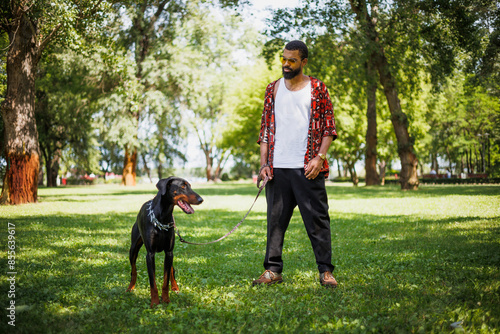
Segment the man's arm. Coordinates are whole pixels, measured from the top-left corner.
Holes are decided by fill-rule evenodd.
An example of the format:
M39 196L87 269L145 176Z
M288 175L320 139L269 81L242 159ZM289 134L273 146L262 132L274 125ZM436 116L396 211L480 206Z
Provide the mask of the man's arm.
M261 179L265 179L266 177L267 176L268 176L270 181L272 178L271 170L268 164L269 144L265 142L261 141L263 142L260 142L260 161L261 165L260 174ZM266 167L261 167L264 166L267 165Z

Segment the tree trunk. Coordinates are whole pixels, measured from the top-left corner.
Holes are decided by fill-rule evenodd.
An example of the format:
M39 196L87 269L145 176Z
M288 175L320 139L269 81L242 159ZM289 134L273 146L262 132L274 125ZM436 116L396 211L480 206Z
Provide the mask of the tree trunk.
M437 153L433 154L432 155L432 159L431 168L438 173L439 169L439 165L437 157Z
M7 88L6 97L2 104L1 111L4 123L4 133L5 155L7 166L0 203L9 204L17 204L37 202L37 198L39 167L39 149L38 136L34 111L35 101L35 74L39 56L35 32L36 28L32 27L25 13L16 21L18 25L8 33L10 45L7 57Z
M359 179L356 172L355 168L355 164L353 163L348 163L348 167L351 178L353 185L357 187L359 183Z
M365 160L366 180L366 186L379 185L380 181L377 171L377 130L376 107L376 95L377 85L375 79L375 70L370 59L367 63L367 77L368 83L366 92L367 94L367 113L366 111L367 119L366 144Z
M398 98L394 80L388 71L388 66L385 61L385 65L381 65L379 72L391 113L391 119L398 143L398 153L400 157L401 167L400 183L403 190L414 190L418 188L418 176L417 171L418 161L415 153L414 152L413 145L408 132L408 122L407 117L401 109L399 98Z
M384 91L389 107L391 115L391 119L398 143L398 152L401 162L401 172L400 183L403 190L418 189L418 180L417 167L418 163L408 131L408 120L406 114L402 111L396 85L396 81L393 76L376 28L376 20L369 16L367 5L365 0L361 0L357 2L350 0L351 7L356 16L358 21L362 27L367 39L371 44L370 48L374 51L373 56L373 60L379 74L379 79Z
M143 81L144 77L143 69L145 60L151 50L151 40L156 32L156 25L164 10L169 1L160 1L155 10L154 6L149 6L147 2L143 2L140 6L135 7L136 11L134 20L132 22L133 28L131 37L135 47L135 53L136 71L135 75L138 82ZM134 148L132 153L127 145L125 155L122 179L122 184L128 186L136 186L136 172L138 149ZM144 113L144 106L140 105L137 111L133 112L133 116L137 121L138 125L141 114ZM145 163L149 178L151 179L150 171ZM147 91L148 83L145 84ZM158 173L161 174L161 168Z
M47 187L57 187L57 179L59 168L59 163L61 154L61 150L57 150L46 160L47 182Z
M468 157L469 156L468 154L468 150L465 150L465 159L464 170L463 172L467 174L468 173L470 173L470 169Z
M479 146L479 150L478 147L475 145L477 144L474 144L474 148L476 160L476 169L478 173L481 173L482 171L482 157L480 144L477 146Z
M140 156L142 156L144 167L148 176L148 177L150 181L150 183L154 183L152 181L151 172L147 164L146 154L144 153Z
M391 120L398 143L398 152L401 163L401 173L399 181L403 190L413 190L417 189L419 184L417 171L418 161L413 148L413 143L409 135L408 128L408 120L406 114L402 111L394 77L392 76L387 59L381 46L379 51L377 65L381 84L384 88L384 90L391 114Z
M460 159L460 168L458 172L458 173L462 174L460 173L464 173L464 157L462 152Z
M473 174L474 171L472 163L472 149L468 150L466 150L467 164L467 173L469 174Z
M213 178L213 159L210 154L210 151L208 150L204 150L205 155L206 159L206 175L207 181L211 181Z
M487 148L487 170L489 174L491 171L491 164L490 147L490 140L488 134L486 134Z
M43 168L39 168L38 182L38 186L43 186L44 175L44 171ZM41 166L41 163L40 164Z
M163 178L163 167L161 163L162 162L158 162L158 178L161 179Z
M385 185L386 166L387 165L385 160L381 160L379 164L379 172L381 183L379 184L384 185Z
M214 181L217 181L221 179L221 174L228 159L230 155L228 154L231 153L227 150L221 150L220 152L218 161L216 169L213 177Z
M124 167L122 175L122 185L129 186L136 186L136 176L137 154L137 148L133 148L132 152L131 154L128 146L125 152Z
M452 164L452 160L450 151L448 145L446 148L448 158L449 166L448 168L451 174L452 169L453 171Z
M56 149L52 151L50 143L45 146L41 144L40 146L40 150L43 155L45 164L46 173L46 177L47 187L57 187L57 179L59 168L59 162L62 155L61 149ZM60 146L58 142L54 145L57 147ZM44 175L41 172L40 175Z
M220 163L216 166L215 171L213 176L213 180L217 182L220 181L221 177L221 175L220 175L222 170L220 164Z

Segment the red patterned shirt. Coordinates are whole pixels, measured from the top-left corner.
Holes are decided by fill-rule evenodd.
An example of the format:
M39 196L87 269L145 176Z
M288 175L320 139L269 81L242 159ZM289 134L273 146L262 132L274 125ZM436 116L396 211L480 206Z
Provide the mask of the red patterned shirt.
M304 169L310 161L317 156L320 148L323 136L332 136L335 141L337 137L333 108L328 91L324 83L314 77L310 77L311 83L311 114L308 135L308 144L306 153L304 159ZM258 143L264 142L269 144L268 163L273 174L273 164L276 126L275 128L274 95L274 89L278 80L269 84L266 89L264 105L264 109L262 114L261 127ZM325 172L327 178L329 171L328 160L325 160L321 172Z

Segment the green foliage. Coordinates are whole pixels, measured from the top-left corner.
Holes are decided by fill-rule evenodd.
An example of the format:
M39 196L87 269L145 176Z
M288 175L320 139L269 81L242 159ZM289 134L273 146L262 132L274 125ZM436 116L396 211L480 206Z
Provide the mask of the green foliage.
M37 48L36 52L43 52L46 47L52 43L62 47L67 47L75 49L79 48L81 35L92 36L97 36L101 31L101 24L106 20L111 2L107 1L81 0L83 1L61 0L42 0L38 1L23 1L3 2L0 8L3 20L0 24L1 31L12 31L16 20L20 19L21 15L25 15L29 19L37 39Z
M430 127L428 134L430 138L428 150L432 154L446 157L450 164L455 166L457 173L462 172L467 168L469 173L474 171L478 173L489 173L492 177L500 175L500 166L498 162L499 158L497 154L496 144L499 140L498 126L500 111L500 105L497 98L487 93L480 87L470 86L464 75L457 74L443 86L442 92L431 97L428 101L429 113L427 117ZM471 163L466 158L467 154ZM488 160L488 151L490 156Z
M448 137L442 132L431 144L430 134L448 126L435 124L452 116L454 110L445 110L430 121L426 116L433 113L429 102L435 99L438 91L446 87L447 78L454 75L456 70L474 73L471 91L480 90L491 96L498 95L498 83L491 79L497 77L498 57L498 6L493 2L471 0L460 2L419 0L415 1L366 1L368 12L360 14L369 16L376 28L378 45L374 45L366 36L366 27L358 23L351 7L359 2L331 2L309 1L301 2L297 8L276 10L267 32L271 39L266 45L266 55L270 55L272 51L282 49L283 41L300 36L310 47L311 55L308 66L312 74L325 81L331 93L339 102L336 111L339 129L339 140L334 143L334 150L348 152L347 158L359 159L362 155L358 154L364 141L354 140L351 136L362 136L362 121L351 122L361 116L366 102L365 89L370 80L379 81L378 75L370 78L366 72L366 64L372 54L382 49L388 61L391 74L396 80L398 97L409 122L410 141L422 161L428 161L428 157L433 150L447 150L452 144L457 146L466 140L469 145L485 145L475 140L465 139L470 136L463 133ZM387 131L389 117L383 100L378 98L379 136L377 150L380 154L379 161L392 160L396 151L394 136ZM351 132L346 134L343 127L349 117L351 124L358 124L356 132L352 126L345 129ZM457 154L447 151L446 155L453 162L457 161ZM495 145L489 152L498 151ZM482 81L484 89L478 86ZM338 143L345 138L346 143ZM484 72L487 67L490 73Z
M171 72L171 53L172 41L176 36L176 30L186 15L185 3L180 1L170 1L166 2L148 1L140 3L132 1L116 1L104 35L105 41L95 54L95 76L99 79L96 84L102 87L102 93L98 100L99 106L96 118L101 154L103 155L102 169L108 171L119 169L125 150L137 148L139 157L145 168L151 163L160 171L172 165L174 159L185 159L179 145L183 137L179 107L177 83Z
M398 156L397 147L397 140L394 132L389 109L387 105L387 101L382 91L378 89L377 94L377 136L378 140L377 149L378 160L382 162L390 164L391 162L396 160Z
M213 155L218 155L217 143L221 135L220 128L222 99L228 83L228 76L233 70L233 55L236 50L246 48L238 38L253 40L239 26L238 17L220 7L231 7L238 1L226 1L220 4L197 1L170 1L166 2L150 1L139 3L132 1L119 1L115 7L115 16L112 22L113 36L119 37L113 48L112 65L121 66L120 75L106 96L101 99L102 113L99 118L99 132L104 153L112 165L116 155L113 146L138 148L145 166L152 162L159 171L172 166L174 161L186 161L183 144L187 131L186 125L192 122L204 144ZM220 158L224 160L229 156L222 151ZM110 77L115 77L111 71Z
M475 76L476 83L482 82L486 86L495 89L498 96L498 85L490 80L498 77L499 50L498 45L498 38L500 29L499 10L497 1L470 0L464 1L448 1L444 0L434 1L423 0L418 2L418 9L424 14L420 31L423 36L429 43L423 45L428 57L427 61L431 66L433 79L441 78L440 83L447 76L452 74L456 64L459 62L466 65L467 71ZM462 52L466 54L465 61L458 57Z
M42 141L42 151L45 161L58 160L52 152L63 150L72 136L75 151L80 147L89 148L86 142L86 125L90 122L81 122L81 127L74 127L77 118L81 121L85 119L76 107L80 101L79 92L72 91L74 99L62 101L70 96L67 89L48 97L49 90L48 86L35 92L35 84L30 78L37 74L45 77L47 68L38 69L40 60L45 62L49 46L70 47L74 50L79 49L80 35L91 36L97 31L106 15L108 1L73 1L56 0L52 1L15 1L3 2L0 8L1 15L0 26L0 55L1 59L0 94L2 104L2 114L4 118L0 127L0 136L4 137L4 126L10 130L8 137L23 137L23 155L25 142L36 142L39 137ZM38 122L45 121L40 136L36 133L37 125L33 115L26 111L35 109L34 102L28 95L37 93ZM16 148L13 138L0 145L2 155ZM17 124L16 117L8 116L14 113L26 117L26 125ZM22 62L23 73L16 73L15 62ZM27 147L27 152L38 152L38 143L31 148ZM93 160L89 152L84 152L88 155L86 161ZM76 117L67 113L72 107ZM44 78L50 81L52 72ZM36 199L36 187L32 187L35 194L32 196ZM70 120L72 120L73 129L69 129ZM55 79L52 83L61 87ZM32 104L26 108L22 103ZM10 86L5 90L7 80ZM24 59L18 55L27 55ZM36 179L28 182L36 183ZM25 98L25 102L18 102ZM4 151L4 144L8 146Z
M151 309L144 248L139 254L137 291L125 293L130 279L128 256L131 226L141 205L157 192L153 185L140 186L132 190L117 186L40 188L38 205L2 207L0 240L7 240L7 223L15 224L16 256L16 331L20 333L54 332L65 333L167 332L172 333L277 333L450 332L450 324L461 320L466 333L497 333L500 327L499 293L500 271L499 217L500 199L498 186L421 186L417 192L401 192L395 187L355 188L345 184L328 185L335 273L340 286L334 290L320 287L313 253L299 214L295 212L288 230L284 250L284 284L268 287L251 287L251 281L261 273L265 249L266 227L265 200L261 198L243 225L231 236L220 243L204 246L176 243L174 263L181 293L171 295L171 303ZM188 216L175 209L177 226L186 240L201 242L214 240L230 230L241 218L253 200L256 190L253 184L226 183L217 185L193 185L206 201ZM161 284L163 256L157 253L157 284ZM2 332L9 332L4 306L0 326ZM0 296L1 305L8 305L7 292ZM8 291L8 281L0 281L1 291Z
M349 91L345 91L341 96L336 96L332 101L335 107L335 116L337 128L337 132L341 135L341 140L334 141L331 147L331 151L334 157L343 161L348 167L355 183L357 182L354 166L362 157L365 151L365 136L366 130L365 111L359 108L355 100L353 101Z
M431 106L428 104L436 95L435 91L434 93L427 74L422 71L414 74L417 76L413 79L418 85L416 86L404 96L402 96L400 102L402 107L406 112L409 122L408 130L414 145L414 149L417 155L425 161L426 150L426 138L430 131L432 126L429 122L427 116L432 115Z
M234 106L232 91L239 86L247 87L245 81L249 80L247 68L254 67L256 54L255 50L259 37L254 29L242 21L241 17L228 10L219 9L211 6L192 3L189 8L191 15L181 28L179 34L173 43L173 55L171 61L172 73L179 84L181 99L181 107L186 120L197 137L200 147L206 158L207 179L215 179L221 176L216 173L221 170L229 157L230 151L236 146L227 141L228 115Z
M98 162L100 157L94 130L93 114L95 110L95 101L97 96L96 87L89 83L89 67L93 64L81 53L67 49L64 51L60 50L49 53L39 67L36 92L36 115L40 146L45 161L50 161L54 158L61 158L64 150L66 157L66 170L75 168L84 173L99 173L99 167Z
M63 156L67 166L76 166L89 172L97 170L120 172L125 147L138 147L142 164L165 169L186 158L183 142L189 130L184 125L190 120L200 139L200 145L214 165L223 164L232 153L241 175L257 169L259 161L257 138L266 84L280 76L280 70L275 58L291 35L303 38L311 50L306 73L325 81L334 102L339 138L332 146L333 157L351 165L363 157L367 82L378 79L366 76L366 63L374 49L367 41L361 27L357 24L349 2L302 1L298 8L277 10L267 29L268 41L243 23L233 10L239 1L113 1L38 1L29 7L28 15L40 33L40 41L56 30L56 53L43 57L38 86L50 103L38 109L39 121L44 121L47 131L40 130L40 143L57 145L72 143ZM419 0L415 1L369 1L370 15L377 20L381 42L398 83L399 98L409 121L409 130L421 164L426 163L438 156L447 158L456 169L462 169L465 151L477 171L480 160L488 160L487 173L500 176L500 125L498 100L498 63L499 10L494 1L470 0L460 2ZM377 95L379 161L393 161L397 155L397 146L385 99L380 89ZM3 32L13 21L10 3L4 2L0 7L4 20L0 23ZM0 103L5 93L5 61L0 59ZM0 35L0 49L5 57L9 43L7 34ZM263 54L268 63L267 70L259 55ZM3 121L0 121L0 144L2 140Z
M238 84L230 87L229 94L224 106L228 115L227 125L224 131L223 145L227 147L231 147L233 156L238 160L243 162L255 172L260 168L260 151L257 142L259 134L266 87L271 82L278 79L280 75L281 68L275 56L274 67L270 70L262 59L257 59L244 67L250 69L244 71L238 80Z

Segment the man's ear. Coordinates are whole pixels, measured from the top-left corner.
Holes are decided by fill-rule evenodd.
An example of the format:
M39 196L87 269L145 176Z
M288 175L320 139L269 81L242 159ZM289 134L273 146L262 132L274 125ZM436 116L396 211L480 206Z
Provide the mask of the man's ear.
M159 190L158 193L163 196L167 193L167 190L174 178L175 177L170 177L168 178L159 180L157 184L156 185L157 189Z

